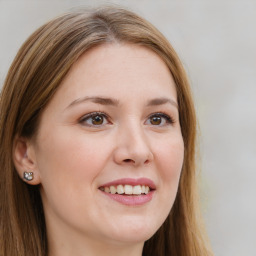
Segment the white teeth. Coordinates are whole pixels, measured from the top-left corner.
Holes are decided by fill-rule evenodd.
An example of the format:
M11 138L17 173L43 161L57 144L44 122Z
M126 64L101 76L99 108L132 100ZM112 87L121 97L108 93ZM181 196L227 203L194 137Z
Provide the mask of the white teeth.
M115 194L116 192L116 188L114 186L110 186L110 190L111 194Z
M129 195L133 194L133 187L130 185L126 185L124 186L125 194Z
M142 193L142 189L140 185L137 185L133 187L133 194L138 195L140 195Z
M148 194L149 192L149 187L147 186L145 186L145 194Z
M110 188L109 187L105 187L104 190L106 193L110 193Z
M130 185L116 185L118 186L102 187L100 188L101 190L107 193L116 194L116 193L118 194L135 195L148 194L150 190L149 186L143 185L138 185L134 186Z
M117 188L117 193L120 194L124 194L124 189L123 185L118 185Z

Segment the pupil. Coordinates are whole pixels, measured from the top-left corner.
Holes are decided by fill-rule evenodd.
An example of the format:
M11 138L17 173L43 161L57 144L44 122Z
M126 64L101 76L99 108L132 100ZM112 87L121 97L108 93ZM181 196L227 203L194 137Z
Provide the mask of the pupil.
M99 116L95 116L93 119L93 124L99 125L103 123L103 118L102 117L98 115Z
M151 123L154 125L159 125L161 122L161 117L152 117L151 119Z

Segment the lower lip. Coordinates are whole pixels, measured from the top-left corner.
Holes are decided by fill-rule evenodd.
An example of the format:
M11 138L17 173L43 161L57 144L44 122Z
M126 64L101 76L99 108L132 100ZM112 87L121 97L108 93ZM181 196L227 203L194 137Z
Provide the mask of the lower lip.
M104 193L107 196L113 200L114 200L124 205L131 206L136 206L143 205L147 203L152 200L154 192L155 191L150 191L149 193L145 195L131 196L120 194L115 194L107 193L103 191L100 192Z

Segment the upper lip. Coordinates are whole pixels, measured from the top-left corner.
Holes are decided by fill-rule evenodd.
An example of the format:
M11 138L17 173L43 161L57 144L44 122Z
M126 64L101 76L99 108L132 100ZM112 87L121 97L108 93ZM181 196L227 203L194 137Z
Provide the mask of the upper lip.
M152 189L156 189L156 185L155 184L151 179L142 177L144 178L136 178L138 179L130 178L124 178L115 180L104 184L100 185L100 187L107 187L121 185L133 185L131 186L142 185L149 186L151 190Z

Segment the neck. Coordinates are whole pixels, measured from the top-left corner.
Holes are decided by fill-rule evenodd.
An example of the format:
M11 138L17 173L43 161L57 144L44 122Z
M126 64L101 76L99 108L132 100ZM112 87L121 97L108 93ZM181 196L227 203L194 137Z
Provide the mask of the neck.
M116 256L114 255L123 256L142 256L142 252L144 243L143 242L133 243L127 243L116 241L106 241L104 240L78 236L70 236L70 234L63 234L60 236L48 237L48 256L98 256L104 255L105 256Z
M51 244L49 247L49 252L48 256L71 256L69 255L76 256L102 256L100 255L109 256L116 256L114 255L123 256L142 256L142 252L143 246L139 245L121 246L107 244L97 243L98 245L91 243L85 243L81 246L80 244L79 246L73 245L72 246L64 244Z

